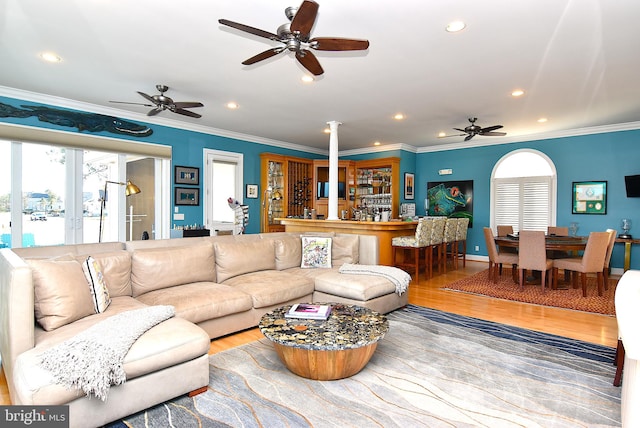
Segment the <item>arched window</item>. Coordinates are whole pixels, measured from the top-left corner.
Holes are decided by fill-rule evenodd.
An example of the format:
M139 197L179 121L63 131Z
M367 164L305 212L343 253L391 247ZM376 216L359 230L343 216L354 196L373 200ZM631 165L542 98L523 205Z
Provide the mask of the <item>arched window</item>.
M515 232L522 230L539 230L546 231L549 225L555 225L557 179L555 166L549 157L543 153L532 149L522 149L508 153L499 160L494 167L491 178L491 227L495 232L497 225L512 225Z

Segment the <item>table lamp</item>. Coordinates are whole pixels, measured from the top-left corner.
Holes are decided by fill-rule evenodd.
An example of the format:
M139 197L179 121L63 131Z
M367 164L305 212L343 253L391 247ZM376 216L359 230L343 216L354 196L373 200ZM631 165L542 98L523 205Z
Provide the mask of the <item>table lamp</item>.
M624 239L632 239L632 235L629 234L629 230L630 230L632 226L632 222L631 219L625 218L624 217L621 221L621 227L623 231L623 233L619 235L619 238Z

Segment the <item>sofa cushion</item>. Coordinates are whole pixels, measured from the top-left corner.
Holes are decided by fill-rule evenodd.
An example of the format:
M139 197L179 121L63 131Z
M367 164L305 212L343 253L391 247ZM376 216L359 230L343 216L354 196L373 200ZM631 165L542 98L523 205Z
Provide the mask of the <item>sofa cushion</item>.
M238 275L258 271L276 269L274 242L270 240L257 240L252 242L214 242L217 282L222 283L228 279Z
M315 236L301 236L302 247L301 266L303 268L331 268L331 260L332 238Z
M131 252L124 250L92 254L91 257L100 265L109 293L110 297L127 296L132 296L131 283Z
M87 316L93 314L94 310L88 285L80 263L75 260L26 260L33 272L34 298L34 307L36 320L45 330L50 331Z
M90 292L94 306L94 312L99 313L104 312L111 302L110 296L108 290L100 265L93 257L88 256L82 264L83 272L89 285Z
M314 290L314 284L312 279L286 272L274 270L269 270L250 273L232 278L224 282L225 285L246 293L251 296L254 308L261 308L285 303L298 298L311 295Z
M196 282L179 286L164 288L146 293L136 298L147 305L172 305L175 309L176 316L187 320L196 323L250 310L253 305L251 297L247 294L232 287L211 282Z
M373 299L396 291L395 286L392 282L380 276L372 275L343 274L332 270L315 277L315 291L318 291L355 300L365 301Z
M145 249L134 251L132 255L132 270L131 274L132 286L132 296L136 297L154 290L195 282L215 280L215 271L213 247L210 243L201 243L193 245L180 247Z
M301 247L301 238L298 236L289 236L274 240L275 245L276 269L281 270L301 266L301 261L302 250Z
M137 309L147 306L130 297L116 297L105 312L89 316L51 332L42 332L35 348L26 351L17 358L14 370L19 395L25 404L30 403L57 405L67 404L77 397L83 395L81 391L66 388L55 383L51 374L38 364L40 354L47 349L72 337L98 322L123 311ZM126 355L123 366L128 380L161 370L191 360L207 353L210 346L210 339L204 330L190 322L177 317L173 317L155 326L139 337ZM103 404L99 399L95 401L99 404Z
M332 267L338 267L345 263L357 264L359 261L359 236L355 234L345 234L341 235L336 235L332 240Z

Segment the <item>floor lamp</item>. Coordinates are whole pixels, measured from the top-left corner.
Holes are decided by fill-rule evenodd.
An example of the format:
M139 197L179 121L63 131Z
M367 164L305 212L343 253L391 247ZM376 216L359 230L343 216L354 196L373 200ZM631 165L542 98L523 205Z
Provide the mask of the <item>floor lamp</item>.
M122 182L109 181L105 181L103 194L101 200L100 214L99 233L99 242L102 242L103 227L104 215L104 211L106 206L107 194L107 188L108 184L115 184L119 185L126 186L125 191L125 196L129 196L133 194L136 194L141 192L140 188L128 180L126 183Z

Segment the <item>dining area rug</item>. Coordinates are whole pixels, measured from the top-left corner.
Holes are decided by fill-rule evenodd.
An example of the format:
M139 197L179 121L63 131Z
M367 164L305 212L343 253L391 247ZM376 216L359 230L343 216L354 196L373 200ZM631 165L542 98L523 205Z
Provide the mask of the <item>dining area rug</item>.
M504 268L496 283L488 279L488 269L463 279L447 284L443 289L526 303L563 308L612 316L616 315L614 302L615 290L618 278L609 278L608 290L604 290L603 295L598 297L597 288L596 276L587 276L587 297L583 297L579 280L579 288L572 288L571 284L567 284L562 281L558 281L558 290L553 290L546 287L543 294L539 281L535 284L526 283L522 291L519 284L514 282L510 268Z

